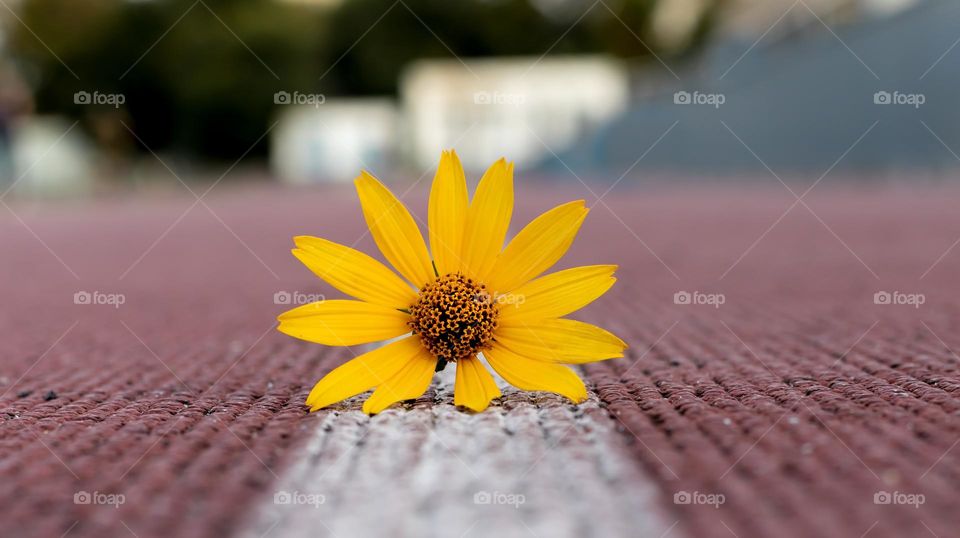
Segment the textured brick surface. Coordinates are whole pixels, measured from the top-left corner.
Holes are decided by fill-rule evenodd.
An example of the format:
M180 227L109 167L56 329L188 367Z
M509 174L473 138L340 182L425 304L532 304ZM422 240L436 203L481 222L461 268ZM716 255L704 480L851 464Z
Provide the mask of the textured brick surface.
M620 263L619 282L608 298L579 317L609 326L632 344L628 359L587 367L588 378L636 468L656 484L663 519L674 534L705 535L861 536L951 535L956 529L955 493L960 483L959 359L957 270L960 266L960 247L939 259L960 235L955 189L852 189L822 185L782 218L795 200L782 188L752 184L744 187L631 191L621 186L599 205L583 186L520 189L518 223L556 202L583 197L594 209L564 266L582 263ZM257 189L219 187L202 205L179 195L145 202L132 198L42 207L11 203L19 219L0 207L0 246L2 253L0 368L0 520L23 536L82 536L216 536L238 531L301 453L329 413L306 415L300 404L316 378L352 355L294 341L271 331L274 315L287 307L274 304L275 292L330 293L288 254L292 234L317 234L373 251L349 188L284 193ZM926 294L920 308L872 304L876 291ZM725 294L723 306L675 305L677 291ZM124 294L124 305L74 305L77 291ZM876 492L923 494L925 504L914 506L874 504ZM721 507L673 504L676 492L724 495ZM124 494L120 508L74 503L74 493ZM422 216L424 191L417 187L408 196ZM345 480L323 485L327 489L350 488ZM386 449L370 459L391 457Z
M954 505L960 459L960 376L958 372L958 289L955 282L960 252L952 251L933 265L960 236L960 220L950 208L950 191L863 191L828 192L776 221L791 204L789 199L778 205L758 194L719 196L711 201L694 197L673 207L667 203L653 214L624 217L679 276L677 280L641 251L638 264L623 263L618 301L591 312L630 338L631 360L591 365L590 378L647 470L662 486L664 505L691 535L786 536L952 536L957 532ZM672 304L675 291L722 293L726 302L719 307ZM923 293L926 302L920 307L873 304L876 292ZM723 494L721 507L673 504L673 493ZM881 503L886 494L924 495L920 507ZM614 210L627 216L629 200L619 200ZM760 242L730 270L738 258L760 237ZM892 495L897 503L911 498Z

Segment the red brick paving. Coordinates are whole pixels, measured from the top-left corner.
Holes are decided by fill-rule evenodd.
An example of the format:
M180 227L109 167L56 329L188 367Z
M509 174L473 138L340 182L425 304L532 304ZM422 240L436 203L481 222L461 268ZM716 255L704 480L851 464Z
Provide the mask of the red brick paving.
M940 187L882 189L821 186L770 230L734 268L727 270L795 201L783 188L753 184L735 187L618 188L599 206L582 186L520 189L518 223L556 202L583 197L594 209L564 266L582 263L620 263L619 282L610 295L580 317L607 325L632 344L629 358L588 367L589 380L616 420L638 464L660 487L666 519L680 522L673 532L699 536L856 536L952 535L959 520L953 507L960 480L960 390L957 286L960 246L927 271L960 236L956 190ZM147 202L137 198L38 206L10 203L32 232L0 207L0 242L3 254L0 366L0 518L21 536L99 536L217 536L236 530L317 422L300 405L315 378L351 355L301 343L272 332L275 292L329 293L288 252L291 236L307 232L350 244L364 233L357 204L349 187L285 192L224 186L193 208L131 269L132 265L194 202L179 195ZM923 306L875 306L872 295L879 290L926 294ZM720 308L672 304L676 291L725 294ZM72 304L76 291L125 294L123 306ZM124 494L120 508L73 503L79 491ZM920 507L874 504L876 492L923 494ZM724 495L721 507L673 504L677 492ZM423 190L417 188L409 197L423 216ZM358 246L373 252L368 236Z

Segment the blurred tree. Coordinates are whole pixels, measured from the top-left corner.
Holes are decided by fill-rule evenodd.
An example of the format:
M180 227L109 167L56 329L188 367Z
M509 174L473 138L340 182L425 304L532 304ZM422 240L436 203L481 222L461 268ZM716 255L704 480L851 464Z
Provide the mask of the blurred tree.
M198 156L233 159L243 154L269 128L276 91L314 91L319 75L317 64L321 19L319 12L308 7L265 0L170 0L147 2L116 0L25 0L20 13L23 24L13 21L11 46L36 94L38 111L64 113L83 118L115 112L100 106L84 106L74 103L75 91L124 94L127 123L152 151L173 150ZM253 153L264 153L267 141L262 139Z
M332 14L329 33L324 37L323 63L335 67L324 77L323 86L339 92L384 94L394 93L400 72L410 62L419 58L459 56L463 57L542 53L561 32L560 25L546 18L525 0L462 0L455 3L432 0L406 0L402 3L386 0L352 0L344 3ZM358 37L375 24L374 28L358 41Z
M432 0L352 0L344 2L332 13L329 32L325 34L322 49L322 61L330 71L324 78L322 87L334 92L383 94L395 91L399 73L412 60L427 57L527 55L585 53L608 53L640 62L649 60L652 54L665 54L650 26L654 11L661 0L604 0L603 4L590 0L558 0L551 3L533 0L459 0L455 2ZM710 26L705 16L687 47L695 47L708 37Z
M399 74L410 61L426 57L525 55L604 52L639 61L664 53L649 25L659 0L500 0L345 0L332 9L275 0L22 0L17 18L6 18L13 55L36 94L37 110L83 118L88 129L103 133L104 118L125 121L152 151L176 151L196 156L237 159L268 129L275 106L273 96L276 91L322 92L328 94L392 94L396 89ZM122 93L126 100L120 109L75 104L74 92ZM708 20L699 25L690 46L706 38L709 32ZM264 153L267 140L261 140L252 154Z

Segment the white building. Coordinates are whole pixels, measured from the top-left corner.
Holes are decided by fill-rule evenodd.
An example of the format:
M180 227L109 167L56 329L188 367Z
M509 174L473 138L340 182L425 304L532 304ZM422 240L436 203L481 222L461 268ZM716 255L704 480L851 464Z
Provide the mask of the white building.
M352 180L362 168L376 171L402 160L421 172L435 166L441 149L456 148L466 168L482 169L503 155L516 162L518 167L537 165L539 161L563 151L590 130L625 110L629 96L627 69L617 61L596 55L571 57L520 57L508 59L473 60L465 64L456 59L420 61L411 66L401 79L399 105L390 98L329 98L314 96L283 95L278 101L280 117L271 139L271 166L275 175L288 183L304 183Z
M271 133L270 165L274 174L286 183L297 183L351 181L362 169L377 170L396 161L399 115L395 102L390 99L357 98L327 99L318 96L312 104L299 104L291 97L291 104L283 104L278 124Z
M83 135L78 124L57 116L32 116L18 123L12 134L12 192L24 196L65 196L87 193L93 189L94 152L89 140ZM0 181L0 188L7 188Z
M400 94L407 133L403 150L416 166L425 168L434 164L441 148L457 147L466 168L481 169L503 155L520 165L534 165L540 160L566 149L587 131L622 112L626 108L629 97L628 75L625 67L617 61L603 56L549 57L517 57L506 59L461 60L453 59L420 61L411 66L401 79Z

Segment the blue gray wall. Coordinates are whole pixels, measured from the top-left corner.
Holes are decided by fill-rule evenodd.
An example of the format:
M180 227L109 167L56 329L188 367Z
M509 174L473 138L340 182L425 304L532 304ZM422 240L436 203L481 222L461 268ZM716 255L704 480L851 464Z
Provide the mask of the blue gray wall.
M960 156L960 44L930 68L960 37L960 1L930 0L891 17L831 27L837 38L815 20L811 26L784 38L772 32L730 69L752 42L730 42L717 45L693 65L671 65L680 80L659 88L653 97L636 98L628 113L588 136L559 158L575 169L618 175L633 163L676 121L671 132L636 166L634 176L653 169L698 173L765 172L760 162L732 135L731 130L777 173L822 173L877 121L876 125L837 166L838 170L855 171L910 168L945 169L960 166L960 162L935 138L934 133ZM919 108L908 105L876 105L873 94L879 91L922 94L924 102ZM674 91L723 94L722 106L674 104ZM558 161L544 163L547 169L562 167ZM663 70L654 62L646 70Z

